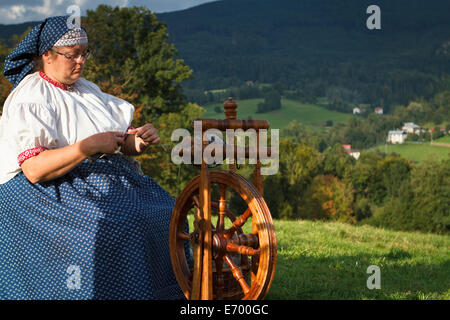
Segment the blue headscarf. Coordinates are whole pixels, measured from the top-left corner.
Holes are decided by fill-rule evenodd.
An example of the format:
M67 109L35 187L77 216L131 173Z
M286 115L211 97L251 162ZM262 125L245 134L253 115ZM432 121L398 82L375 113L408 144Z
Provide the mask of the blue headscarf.
M6 58L4 68L4 74L7 80L9 80L13 85L14 89L24 77L33 72L35 64L33 57L40 56L53 47L54 44L66 33L70 30L68 24L70 15L47 18L41 23L33 28L28 34Z

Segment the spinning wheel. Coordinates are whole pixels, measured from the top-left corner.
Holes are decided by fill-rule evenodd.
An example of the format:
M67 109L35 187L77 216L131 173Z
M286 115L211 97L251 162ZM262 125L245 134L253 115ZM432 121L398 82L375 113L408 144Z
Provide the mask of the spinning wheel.
M276 240L271 214L262 196L262 181L260 171L259 159L254 172L255 186L234 171L234 166L230 165L230 171L224 170L209 171L207 166L203 161L200 175L191 180L178 197L172 213L169 237L170 253L175 276L186 298L195 300L202 299L261 299L265 297L273 280L276 262ZM230 203L233 199L241 202L242 212L232 212ZM252 126L258 128L268 126L267 122L262 120L248 120ZM233 127L233 122L220 123L214 122L213 127L221 129ZM194 219L193 228L189 234L185 232L188 216ZM193 262L186 259L186 247L188 243L192 251ZM239 123L238 127L250 127L248 123ZM236 108L236 104L230 100L228 106ZM209 119L203 119L207 124ZM203 141L203 147L207 142Z

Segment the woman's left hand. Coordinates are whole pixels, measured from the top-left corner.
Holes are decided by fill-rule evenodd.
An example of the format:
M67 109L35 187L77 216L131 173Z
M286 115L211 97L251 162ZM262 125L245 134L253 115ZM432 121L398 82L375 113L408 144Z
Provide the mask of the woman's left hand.
M130 129L126 132L129 134L135 134L135 145L137 153L142 153L149 145L154 144L159 144L161 141L156 128L150 123L145 124L145 125L135 129Z

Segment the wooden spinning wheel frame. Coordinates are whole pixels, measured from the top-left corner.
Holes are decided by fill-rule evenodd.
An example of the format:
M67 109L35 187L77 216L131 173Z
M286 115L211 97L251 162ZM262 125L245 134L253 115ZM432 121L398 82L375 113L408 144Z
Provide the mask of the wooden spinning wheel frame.
M254 173L254 185L235 172L235 166L230 164L230 171L224 170L209 171L207 164L202 160L200 175L191 180L177 198L172 214L169 237L170 253L174 272L180 287L188 299L196 300L229 299L262 299L266 296L273 279L276 263L276 241L273 223L270 212L262 196L262 179L260 171L261 164L258 158ZM264 120L235 120L237 104L230 99L224 105L227 120L201 119L204 130L215 128L221 130L242 128L267 129L269 124ZM230 211L229 204L230 195L240 198L245 202L246 210L236 214ZM189 213L194 215L193 229L189 234L185 232ZM186 260L186 246L189 242L192 251L193 263ZM213 224L212 211L217 212L217 220ZM202 151L206 145L206 141L202 138ZM218 195L212 196L213 187Z

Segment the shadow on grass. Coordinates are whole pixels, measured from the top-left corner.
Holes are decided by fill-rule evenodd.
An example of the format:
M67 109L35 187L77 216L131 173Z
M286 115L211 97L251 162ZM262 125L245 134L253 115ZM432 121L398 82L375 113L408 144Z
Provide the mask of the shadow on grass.
M288 251L278 252L277 267L274 280L266 299L301 300L315 300L378 299L384 300L389 299L449 299L450 291L450 261L446 260L440 264L427 264L414 262L409 253L401 249L395 249L384 255L363 254L317 257L302 254L290 255ZM371 265L377 265L380 269L381 289L367 289L368 278L374 273L367 273L367 268Z

